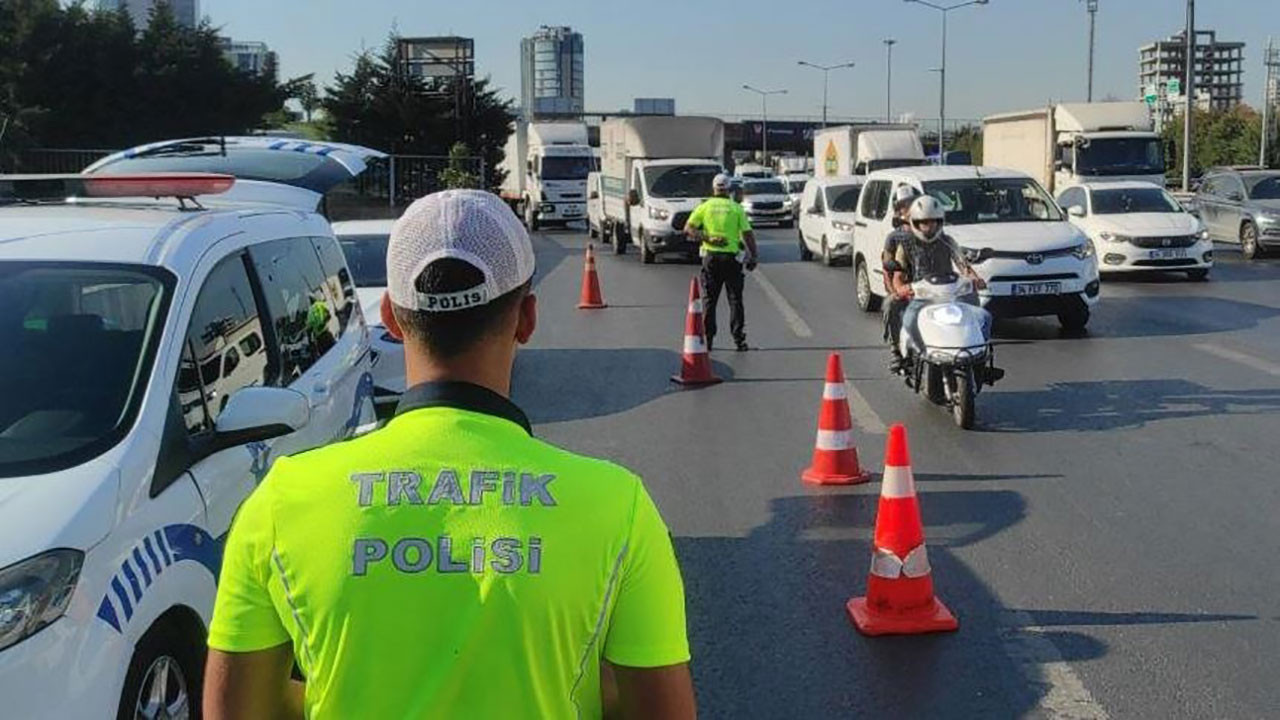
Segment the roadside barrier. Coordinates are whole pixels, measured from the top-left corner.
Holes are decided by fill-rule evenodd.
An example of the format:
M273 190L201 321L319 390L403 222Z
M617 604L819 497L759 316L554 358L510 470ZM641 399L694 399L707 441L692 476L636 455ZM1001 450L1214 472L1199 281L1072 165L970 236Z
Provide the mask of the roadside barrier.
M823 393L820 407L814 453L811 464L801 475L805 482L822 485L842 485L863 483L870 479L870 474L861 468L853 436L851 416L841 358L838 353L831 353L828 359Z
M676 383L691 386L715 384L721 382L721 378L715 376L712 369L706 341L703 314L703 305L698 277L691 279L688 306L685 325L680 372L670 378Z

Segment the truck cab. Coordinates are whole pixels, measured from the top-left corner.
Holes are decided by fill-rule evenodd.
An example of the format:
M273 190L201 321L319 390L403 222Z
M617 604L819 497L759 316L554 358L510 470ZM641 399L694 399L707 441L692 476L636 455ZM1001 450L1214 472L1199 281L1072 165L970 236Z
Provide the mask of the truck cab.
M596 156L589 145L586 124L573 122L530 122L518 120L505 148L505 155L499 169L506 172L500 194L533 232L543 225L562 225L586 218L586 182L588 174L596 168Z
M640 250L642 263L652 263L659 253L677 253L689 258L696 257L700 245L689 240L684 233L684 226L692 212L700 203L711 195L712 179L724 170L719 162L708 160L652 160L635 162L626 189L626 209L628 236L632 244ZM606 196L606 206L610 203Z

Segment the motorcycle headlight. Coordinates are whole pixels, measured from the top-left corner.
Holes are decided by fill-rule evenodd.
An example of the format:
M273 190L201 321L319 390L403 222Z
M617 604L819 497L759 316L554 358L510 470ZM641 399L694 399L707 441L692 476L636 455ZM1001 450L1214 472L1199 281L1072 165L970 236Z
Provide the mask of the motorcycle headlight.
M17 643L42 629L63 615L74 590L82 565L83 553L77 550L57 549L40 554L0 570L0 651Z
M962 247L961 250L965 260L971 264L980 264L990 257L990 248L983 248L979 249L975 248Z
M853 232L854 228L852 224L841 221L832 220L832 226L835 230L843 232Z
M1099 235L1100 239L1105 242L1118 243L1124 243L1132 241L1129 236L1107 232L1101 232Z
M668 210L651 206L648 209L648 214L651 219L662 221L666 220L671 216Z
M1095 253L1095 249L1091 241L1087 241L1083 244L1075 247L1072 252L1073 256L1082 260L1092 257Z

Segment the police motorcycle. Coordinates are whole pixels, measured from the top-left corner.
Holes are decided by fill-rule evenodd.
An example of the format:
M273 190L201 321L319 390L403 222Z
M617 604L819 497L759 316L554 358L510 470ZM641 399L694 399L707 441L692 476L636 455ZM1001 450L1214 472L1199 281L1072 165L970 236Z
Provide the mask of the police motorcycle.
M1004 371L994 366L994 352L990 336L992 321L991 314L978 305L976 292L972 281L953 272L929 276L911 284L915 302L921 303L912 323L904 322L898 340L901 356L904 360L899 371L908 386L934 403L950 410L957 426L965 430L973 428L977 395L983 386L992 385L1004 376Z

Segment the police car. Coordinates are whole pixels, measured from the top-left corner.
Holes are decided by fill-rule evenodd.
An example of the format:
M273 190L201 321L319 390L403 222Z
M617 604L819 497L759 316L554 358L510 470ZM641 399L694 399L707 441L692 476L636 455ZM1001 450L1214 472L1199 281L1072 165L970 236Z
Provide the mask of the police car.
M406 385L403 342L392 335L382 324L381 306L387 283L386 255L394 220L357 220L334 222L333 227L357 287L359 302L371 331L375 402L381 416L391 415Z
M326 183L364 168L360 153L346 147L275 150L249 143L240 159L253 164L276 152L291 169L270 182L197 172L157 173L108 158L95 173L137 170L134 174L0 177L0 441L0 716L18 718L184 717L198 713L205 631L213 605L222 544L238 507L264 476L275 457L330 443L373 427L370 339L346 264L326 219L316 212ZM199 144L132 156L173 159L208 150ZM219 163L233 170L235 152L220 140Z

